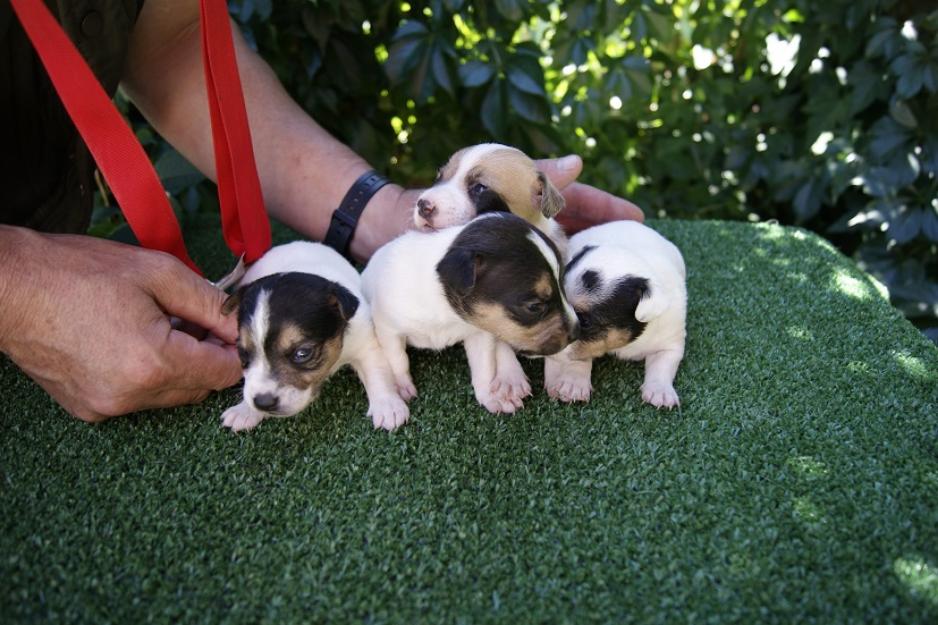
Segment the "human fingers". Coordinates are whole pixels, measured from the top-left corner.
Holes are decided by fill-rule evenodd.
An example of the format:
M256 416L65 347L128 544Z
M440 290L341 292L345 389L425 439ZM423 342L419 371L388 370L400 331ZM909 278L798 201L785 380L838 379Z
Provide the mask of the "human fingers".
M170 330L163 351L163 356L166 360L167 369L173 372L172 379L164 386L169 389L202 390L207 389L218 390L232 386L242 378L242 368L236 351L227 346L221 346L210 341L200 341L183 332Z
M624 199L594 187L581 183L573 183L562 191L567 205L556 218L571 233L589 226L616 220L627 220L644 221L644 213L638 206Z
M581 158L577 155L569 155L562 158L546 159L536 160L535 163L538 169L548 176L548 178L558 189L563 190L573 183L582 171L583 163Z
M222 313L222 304L227 297L225 293L193 272L179 261L162 253L159 258L154 259L155 266L147 282L150 293L164 311L185 321L195 324L230 343L236 342L238 333L236 316Z

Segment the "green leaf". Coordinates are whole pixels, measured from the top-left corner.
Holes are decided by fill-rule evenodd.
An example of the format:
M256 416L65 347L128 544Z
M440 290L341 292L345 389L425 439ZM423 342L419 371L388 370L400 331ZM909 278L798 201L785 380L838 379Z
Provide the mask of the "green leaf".
M624 72L618 70L614 70L609 73L605 83L605 90L607 94L618 96L624 102L630 99L633 93L631 81L625 76Z
M525 3L520 0L495 0L496 9L502 16L511 21L516 22L521 20L524 16L523 7Z
M920 161L924 171L930 174L938 176L938 134L933 134L927 138L924 144Z
M589 51L593 50L595 46L593 41L587 38L582 37L578 37L573 44L571 52L571 59L574 64L581 65L587 61Z
M918 123L912 111L904 100L896 98L891 101L889 109L891 117L900 124L906 128L913 129L917 127Z
M917 237L921 231L923 220L923 212L919 209L914 209L902 206L893 219L889 222L888 233L889 237L897 243L902 244L906 243Z
M938 208L932 207L922 210L922 223L921 228L923 233L927 239L935 243L938 243Z
M200 182L205 177L197 169L176 150L170 148L163 152L154 165L156 171L167 193L175 194Z
M907 145L911 138L910 133L904 128L890 118L884 117L877 121L871 130L870 150L873 156L879 160L885 159L887 156L900 149L907 149Z
M878 71L868 62L861 60L854 65L849 72L847 82L852 88L850 98L851 105L850 110L852 114L863 110L875 100L878 90L883 84L883 73Z
M825 186L819 179L812 177L805 182L796 194L793 202L794 212L799 222L804 222L815 216L820 209L825 188Z
M923 87L925 78L925 70L927 66L923 55L912 53L906 53L896 58L890 65L891 72L898 77L896 88L900 97L907 99L914 97Z
M651 93L652 89L652 82L650 76L650 65L647 60L636 55L631 55L626 57L622 60L621 65L625 74L631 81L633 86L642 94L647 95Z
M542 80L538 80L527 73L519 65L513 64L508 66L506 72L508 80L516 89L529 94L537 96L547 96L543 87Z
M529 121L536 123L546 123L549 118L549 109L544 99L524 92L516 88L510 84L508 90L509 101L512 111L517 115Z
M461 83L466 87L472 88L480 86L488 82L495 75L495 68L490 64L482 61L475 60L462 64L459 68L458 72Z
M431 52L432 58L432 71L433 77L438 85L451 95L455 97L455 92L450 67L446 60L446 55L440 46L434 46Z
M507 124L506 113L506 102L505 87L503 81L494 81L490 87L482 103L480 111L481 120L483 125L493 138L497 140L505 136Z

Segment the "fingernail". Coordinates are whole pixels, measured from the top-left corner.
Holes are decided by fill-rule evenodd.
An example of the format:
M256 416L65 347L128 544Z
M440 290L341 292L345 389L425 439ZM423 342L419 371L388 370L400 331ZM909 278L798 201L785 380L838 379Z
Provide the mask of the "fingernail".
M560 170L567 171L575 169L578 165L579 161L579 156L575 155L569 155L558 160L557 167Z

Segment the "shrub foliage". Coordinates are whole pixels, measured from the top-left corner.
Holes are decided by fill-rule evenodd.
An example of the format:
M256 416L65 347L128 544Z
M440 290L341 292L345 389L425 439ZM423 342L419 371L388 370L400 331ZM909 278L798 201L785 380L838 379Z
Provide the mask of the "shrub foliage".
M652 216L770 221L804 226L823 234L888 285L894 303L922 327L938 326L938 11L930 0L607 0L598 2L521 0L398 2L367 0L236 0L231 13L298 102L325 127L395 179L406 184L427 184L450 152L469 143L492 140L513 144L536 156L577 152L587 161L583 180L636 201Z

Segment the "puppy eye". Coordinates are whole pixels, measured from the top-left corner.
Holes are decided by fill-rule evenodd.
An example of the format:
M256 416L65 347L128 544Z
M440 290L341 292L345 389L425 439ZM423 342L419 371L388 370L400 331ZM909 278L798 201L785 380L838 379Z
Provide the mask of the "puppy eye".
M239 346L237 349L238 354L242 369L246 369L250 363L250 354L245 350Z
M587 329L591 327L593 323L592 317L589 313L585 313L577 312L578 322L581 329Z
M475 183L469 187L469 193L474 196L479 195L488 189L487 186L481 183Z
M525 304L525 309L530 313L536 315L540 315L544 313L547 307L546 302L535 300Z
M311 360L314 354L314 349L310 346L302 346L295 349L290 356L291 361L296 364L304 364Z

